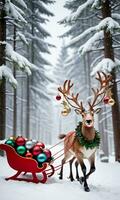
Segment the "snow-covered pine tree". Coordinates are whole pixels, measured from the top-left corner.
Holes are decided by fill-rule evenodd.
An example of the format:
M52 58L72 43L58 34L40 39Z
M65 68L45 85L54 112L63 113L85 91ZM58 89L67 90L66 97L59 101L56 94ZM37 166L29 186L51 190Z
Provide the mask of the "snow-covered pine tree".
M81 85L85 88L80 91L80 94L86 98L87 97L91 95L91 86L90 69L90 62L93 61L93 55L91 56L90 52L83 56L81 58L79 55L78 51L80 44L81 46L84 42L86 38L81 41L79 41L76 43L70 46L74 51L75 53L73 56L72 61L72 63L75 58L75 64L70 66L73 68L74 74L76 74L76 80L78 76L78 74L80 75L78 81L79 82L81 82L81 80L85 80L85 84ZM69 29L61 36L64 37L69 37L73 39L74 38L81 34L86 28L92 26L94 23L94 18L95 12L94 14L90 12L90 14L88 10L84 12L83 13L82 18L75 21L75 22L73 21L69 23L66 23L67 26L69 26ZM76 1L66 1L64 7L68 9L72 12L73 12L79 7L80 3L78 0L74 0ZM85 1L81 1L81 3L83 2ZM89 22L88 24L88 20L89 18ZM79 59L76 57L80 57ZM78 62L76 62L77 59ZM77 66L74 66L76 65L77 63ZM68 46L69 48L69 45Z
M14 63L14 67L15 67L19 70L25 71L26 73L30 75L31 73L31 68L36 69L36 67L32 64L23 56L14 51L14 50L11 44L7 42L6 37L6 30L8 26L10 23L15 25L15 26L19 23L26 23L26 21L23 16L24 14L24 12L17 6L9 0L1 0L0 3L0 17L1 15L0 24L1 28L0 41L0 136L2 140L5 136L5 115L6 111L5 106L6 108L5 85L5 79L15 87L16 87L17 83L17 82L12 72L12 67L11 63ZM24 0L20 0L20 2L24 7L25 5L26 4L22 1Z
M71 68L72 62L69 62L69 56L70 52L68 52L68 49L64 46L66 46L66 42L63 38L61 48L60 47L60 52L58 56L57 62L54 68L53 73L55 85L55 91L57 91L57 88L62 85L63 85L64 81L67 80L71 79L71 78L74 72L73 71L70 77L69 74ZM54 125L55 133L55 134L59 134L63 132L68 132L73 129L75 128L75 126L76 120L74 116L74 112L72 112L66 117L61 114L61 112L64 108L62 104L61 105L60 107L59 102L56 102L54 110L55 126ZM56 95L57 97L57 94L53 94ZM72 119L74 118L75 120ZM59 118L59 122L58 120Z
M28 93L30 97L29 103L27 107L28 108L27 113L29 113L29 116L27 116L27 130L31 135L31 136L35 133L37 134L37 138L38 138L40 133L40 137L44 137L41 135L45 135L45 133L49 131L50 132L49 128L45 126L45 120L46 122L50 119L47 119L47 113L46 104L49 99L46 89L46 87L49 81L51 81L50 77L47 76L45 72L45 68L47 68L47 66L51 65L49 61L45 58L44 54L50 54L50 50L49 49L52 45L48 43L46 39L50 36L49 32L45 29L45 24L49 21L48 18L53 16L53 12L52 14L47 7L49 5L55 2L47 0L45 1L37 0L33 1L31 0L30 2L26 1L27 7L29 8L27 14L28 24L26 25L25 32L26 37L29 41L30 43L29 47L28 56L34 64L38 66L38 71L33 73L32 77L28 80ZM47 141L47 137L45 140ZM34 105L36 106L31 106ZM39 131L38 129L39 126Z
M67 1L69 5L71 2L75 4L74 8L70 15L62 20L61 23L72 24L76 24L81 18L86 9L88 11L93 12L93 15L98 17L98 19L94 25L88 28L82 33L75 37L70 41L69 46L73 45L77 43L77 44L84 39L87 41L81 45L80 44L79 51L81 55L83 55L88 52L94 51L98 51L102 50L103 53L101 57L97 58L96 59L96 63L94 60L93 72L92 70L92 75L95 75L97 71L104 71L112 74L113 78L113 82L114 82L112 91L115 102L114 106L112 108L112 112L113 126L114 132L115 154L115 159L119 161L120 159L120 123L119 125L120 118L119 103L118 98L117 87L116 78L118 66L120 65L120 61L117 59L116 55L116 51L113 51L116 47L115 43L118 42L120 26L118 22L119 22L120 16L116 11L119 10L119 1L111 1L107 0L103 1L97 0L91 0L83 1L83 3L80 3L80 2L76 0L71 0L73 1ZM76 1L77 3L75 6ZM89 12L88 15L89 17ZM117 36L117 41L116 39Z
M22 109L24 110L26 109L25 96L23 101L23 95L21 94L26 94L26 83L25 85L26 80L26 76L24 71L21 72L21 71L16 70L15 63L13 65L13 71L14 77L17 81L18 83L18 87L15 89L11 88L7 82L6 89L9 90L9 95L7 91L7 94L6 105L8 108L6 111L6 135L13 132L13 135L17 135L19 130L22 130L25 125L25 123L20 123L20 127L19 125L19 121L23 122L22 121L22 118L24 118L24 114L21 118L22 112L23 114ZM25 52L28 42L25 37L23 33L25 23L25 19L20 20L13 19L11 18L7 23L7 42L8 42L13 46L13 50L22 55L27 56ZM18 7L25 12L27 10L27 6L23 0L18 1L14 0L16 1L10 1L15 4L14 5ZM25 130L20 133L18 134L23 134L23 133ZM10 94L14 93L13 94L13 95ZM11 101L12 103L12 104L10 103ZM21 110L21 112L18 111ZM25 14L24 17L25 18Z

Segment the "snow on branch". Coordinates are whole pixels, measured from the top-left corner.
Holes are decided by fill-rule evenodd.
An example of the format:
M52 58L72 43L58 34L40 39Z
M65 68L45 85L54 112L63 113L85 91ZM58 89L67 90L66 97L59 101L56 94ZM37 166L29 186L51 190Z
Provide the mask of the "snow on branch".
M93 69L91 73L91 76L97 75L95 74L99 71L102 71L106 73L110 73L111 72L113 68L120 66L120 60L116 59L115 60L114 62L112 59L108 58L104 58L94 67L93 68Z
M8 16L13 18L14 20L22 22L27 23L23 16L24 16L24 12L10 1L11 0L6 0L5 8L7 15Z
M92 8L95 8L93 9L98 8L100 7L100 0L94 0L93 5L92 3Z
M96 28L96 25L95 27L91 27L86 30L78 36L73 39L68 43L67 47L74 45L76 43L77 43L88 35L93 32L95 32Z
M92 50L96 49L96 45L101 41L99 40L102 40L104 36L103 31L102 31L95 33L84 45L80 46L79 51L81 55L82 55L91 50Z
M18 31L17 32L17 37L19 37L22 42L27 45L28 45L28 42L25 36L25 35Z
M106 32L110 31L112 34L114 30L120 30L120 26L118 22L117 22L113 19L111 17L107 17L101 21L96 27L96 31L102 30L106 30Z
M31 69L33 70L37 70L38 68L27 60L24 56L21 55L14 51L11 45L7 43L6 44L6 57L16 64L16 67L21 70L26 72L28 75L31 75Z
M114 30L120 30L120 26L118 22L117 22L113 19L110 17L106 17L108 18L103 19L98 25L91 27L86 30L81 34L70 41L67 46L71 46L75 44L76 43L77 43L91 33L94 33L95 31L98 32L102 30L106 30L107 31L105 32L110 31L112 34Z
M13 85L14 88L16 88L17 84L17 82L12 73L11 69L6 66L7 65L4 65L0 66L0 81L3 77L7 80L8 80L9 83Z
M116 20L120 20L120 14L116 13L112 13L112 18Z
M52 16L54 16L54 14L48 10L45 4L46 3L44 3L40 1L36 1L35 3L37 8L38 7L39 12L45 15Z
M59 22L59 23L63 23L70 22L77 19L79 16L80 18L80 16L84 10L88 7L92 6L92 4L93 4L95 0L87 0L86 2L79 6L77 10L73 13L72 13L67 17L66 17L60 21Z
M21 0L17 1L19 0L13 0L15 1L24 8L27 9L27 6L25 2L23 1L25 0Z

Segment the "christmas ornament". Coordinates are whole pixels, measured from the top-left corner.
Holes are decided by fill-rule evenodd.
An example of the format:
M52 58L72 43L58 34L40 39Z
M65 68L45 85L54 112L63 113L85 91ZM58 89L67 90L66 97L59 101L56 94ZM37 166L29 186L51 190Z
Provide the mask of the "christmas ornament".
M18 136L15 141L15 142L18 146L22 146L25 145L25 140L22 136Z
M15 141L16 139L16 137L15 136L11 136L8 138Z
M32 153L28 152L27 152L25 156L25 157L30 158L34 157L33 156Z
M37 142L38 141L34 139L32 141L34 146Z
M105 96L103 100L105 104L108 104L109 98L108 96Z
M69 114L67 109L64 108L63 111L61 111L62 116L67 116Z
M47 159L47 157L45 153L42 153L37 156L37 161L41 163L45 162Z
M47 158L47 159L51 158L51 151L49 149L45 149L44 152Z
M18 146L16 150L19 155L24 155L26 151L26 147L24 146Z
M59 100L57 101L61 100L61 96L59 95L57 95L56 98L56 100Z
M110 98L108 102L109 105L113 106L115 104L115 100L112 98Z
M105 100L107 103L108 104L111 106L113 106L115 103L115 101L112 97L113 93L112 95L111 88L109 88L106 92L106 96L109 97ZM105 103L105 102L104 101L104 103Z
M36 145L43 149L45 148L45 144L41 142L37 142Z
M63 107L63 111L61 111L61 113L63 116L67 116L71 111L71 109L68 104L64 99L62 103L64 108Z
M33 141L32 140L28 140L28 142L27 140L25 145L28 150L32 148L34 145Z
M15 146L15 143L13 139L9 139L4 143L7 144L13 147Z
M42 150L39 145L35 145L33 148L32 153L35 157L36 156L41 153L42 153Z

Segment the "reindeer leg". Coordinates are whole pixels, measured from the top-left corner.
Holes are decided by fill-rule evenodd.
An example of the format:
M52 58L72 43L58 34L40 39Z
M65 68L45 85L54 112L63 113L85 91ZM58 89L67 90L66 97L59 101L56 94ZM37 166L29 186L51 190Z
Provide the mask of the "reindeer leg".
M96 168L95 167L95 155L93 155L89 158L90 166L90 170L86 175L87 180L88 179L90 175L94 172ZM84 182L84 177L81 177L83 182Z
M70 169L70 173L69 178L71 181L74 181L72 170L72 164L75 159L75 157L73 157L69 162Z
M63 179L63 165L65 164L66 160L68 160L71 156L72 155L68 150L67 152L62 160L61 169L59 175L59 179Z
M81 154L78 154L77 152L76 156L79 162L83 173L83 177L82 177L79 179L80 183L84 183L84 190L87 192L91 191L90 190L87 183L86 172L86 167L83 161Z
M88 179L91 174L95 171L95 154L93 155L89 158L90 166L90 170L86 175L86 179ZM81 185L85 180L85 177L80 177L79 182L80 180Z
M63 158L61 166L61 169L59 175L59 179L63 179L63 165L64 165L66 160Z
M84 181L84 190L87 192L91 191L90 190L87 183L86 172L86 167L84 163L84 161L81 165L81 167L84 177L83 175Z
M89 178L90 174L92 174L95 170L95 154L93 155L89 158L90 166L90 170L86 176L87 180Z
M76 173L76 177L77 181L79 181L79 177L78 168L79 164L77 160L75 163Z

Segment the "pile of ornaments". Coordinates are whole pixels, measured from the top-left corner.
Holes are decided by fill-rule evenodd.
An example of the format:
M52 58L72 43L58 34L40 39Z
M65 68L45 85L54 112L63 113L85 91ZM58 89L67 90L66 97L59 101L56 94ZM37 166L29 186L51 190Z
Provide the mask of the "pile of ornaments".
M44 162L46 162L50 163L53 159L51 152L49 149L46 149L44 143L40 142L38 142L35 140L28 140L25 138L21 136L19 136L16 138L12 136L6 140L5 143L6 144L7 144L13 147L18 154L19 155L27 158L34 159L38 162L38 166L41 167Z

